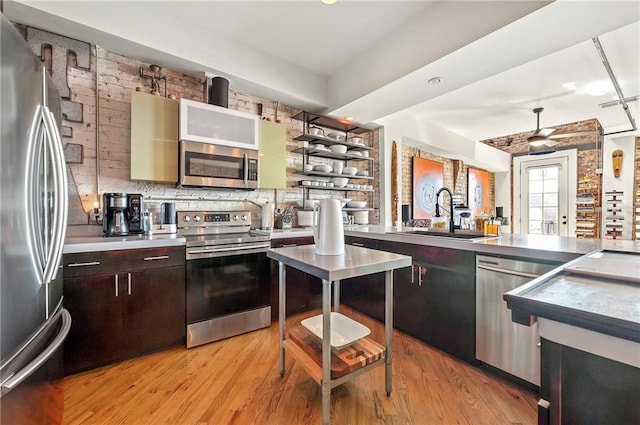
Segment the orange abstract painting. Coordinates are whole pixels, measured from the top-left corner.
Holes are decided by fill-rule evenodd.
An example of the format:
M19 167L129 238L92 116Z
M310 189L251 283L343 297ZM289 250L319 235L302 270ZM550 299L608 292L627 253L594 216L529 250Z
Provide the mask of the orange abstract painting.
M425 219L435 216L436 193L443 185L443 164L439 162L416 157L413 157L413 219Z
M490 175L488 171L481 170L473 168L468 168L468 206L471 210L472 216L477 216L483 213L485 214L489 214L490 202L489 195L490 197Z

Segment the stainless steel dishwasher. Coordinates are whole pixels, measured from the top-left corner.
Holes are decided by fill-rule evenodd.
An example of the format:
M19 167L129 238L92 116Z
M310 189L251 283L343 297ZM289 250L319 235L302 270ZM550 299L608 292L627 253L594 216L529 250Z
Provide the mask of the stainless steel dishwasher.
M485 363L538 386L540 385L540 354L538 346L537 323L530 327L513 323L511 319L511 313L503 299L503 293L522 285L560 265L556 264L542 263L504 258L478 255L476 259L476 358Z

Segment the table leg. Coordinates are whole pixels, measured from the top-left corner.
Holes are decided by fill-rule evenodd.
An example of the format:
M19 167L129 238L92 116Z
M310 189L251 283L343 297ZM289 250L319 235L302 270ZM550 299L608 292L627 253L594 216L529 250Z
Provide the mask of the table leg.
M333 311L338 312L339 312L340 308L340 280L337 280L333 281L333 295L334 293L333 302Z
M322 306L323 322L322 355L322 382L321 386L322 396L322 421L323 425L328 425L330 421L331 370L331 348L330 344L331 326L331 290L332 282L328 280L323 280Z
M385 273L385 347L386 351L385 368L385 387L387 396L390 396L392 389L392 342L393 320L393 271L388 269Z
M281 377L284 377L285 367L285 359L284 346L283 344L285 336L286 302L286 266L281 262L278 263L279 269L279 320L279 372Z

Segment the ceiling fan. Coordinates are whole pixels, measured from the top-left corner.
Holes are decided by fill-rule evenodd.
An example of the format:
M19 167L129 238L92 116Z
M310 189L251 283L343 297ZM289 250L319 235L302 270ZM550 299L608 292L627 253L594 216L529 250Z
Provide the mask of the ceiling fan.
M560 142L553 139L567 138L599 134L599 131L585 131L551 135L557 130L553 128L540 128L540 114L545 108L540 107L532 109L537 118L536 130L527 139L529 146L529 154L542 154L555 152L555 146L560 143Z

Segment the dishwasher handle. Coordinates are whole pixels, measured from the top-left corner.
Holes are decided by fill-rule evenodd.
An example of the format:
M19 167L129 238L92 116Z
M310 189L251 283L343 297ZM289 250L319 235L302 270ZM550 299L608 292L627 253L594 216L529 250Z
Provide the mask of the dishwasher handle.
M499 273L511 275L533 279L542 276L538 274L530 273L519 271L492 266L481 264L477 264L477 268L491 271Z

